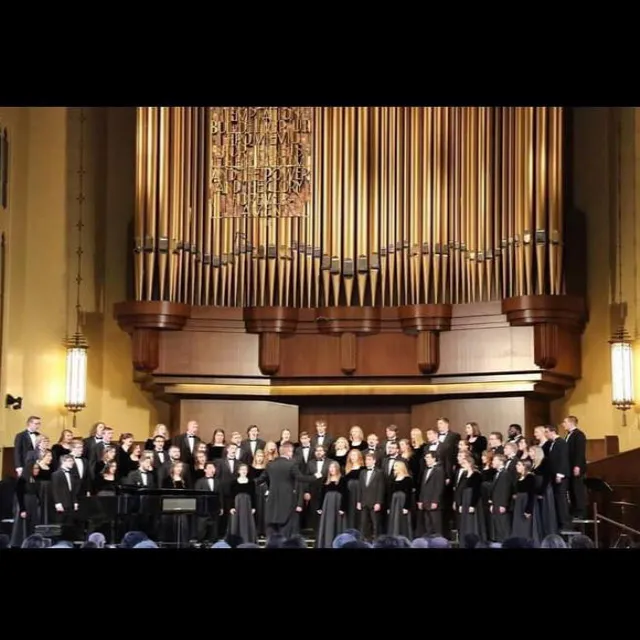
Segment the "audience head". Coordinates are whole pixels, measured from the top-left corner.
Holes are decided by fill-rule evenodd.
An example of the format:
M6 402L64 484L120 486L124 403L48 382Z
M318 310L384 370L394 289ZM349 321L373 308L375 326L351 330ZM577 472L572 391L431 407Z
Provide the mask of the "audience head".
M362 540L354 540L343 545L342 549L370 549L372 545Z
M336 549L343 548L346 543L350 542L355 542L357 539L350 534L346 533L342 533L335 538L332 544L332 548Z
M10 539L8 535L4 534L0 534L0 550L9 548L10 544Z
M95 544L97 548L102 548L105 546L106 542L105 536L99 532L94 532L88 536L87 541Z
M592 539L587 536L582 534L579 534L572 537L570 541L570 548L575 549L594 549L595 545Z
M266 544L266 548L281 548L286 538L282 534L276 533L268 537Z
M520 537L510 537L505 540L502 544L502 549L525 549L534 548L533 541L526 538Z
M225 538L225 540L230 547L232 548L236 548L245 541L243 539L241 536L233 534L228 534Z
M363 540L363 537L361 532L355 529L347 529L342 533L350 535L356 540Z
M429 548L429 540L423 537L421 537L413 540L411 544L412 549L413 548Z
M411 543L405 536L382 535L375 540L373 544L373 549L388 549L411 548Z
M429 548L434 549L447 549L451 547L450 541L441 536L434 536L429 538Z
M231 548L229 544L225 541L224 540L220 540L212 545L210 549L229 549Z
M280 548L285 549L306 549L307 547L306 542L304 538L298 535L295 535L283 541Z
M82 544L81 548L84 549L97 549L98 547L96 543L91 541L87 541Z
M481 542L481 539L479 535L475 533L470 533L465 535L464 540L464 544L465 548L472 549L476 549Z
M39 549L47 547L47 544L45 539L42 535L38 534L32 534L26 538L23 542L21 546L22 549Z
M260 547L258 544L254 543L243 543L236 548L241 549L259 549Z
M541 548L552 549L566 549L567 545L563 538L557 534L550 534L544 538L540 546Z
M144 533L140 531L128 531L124 536L120 544L120 548L126 548L130 549L135 547L138 543L148 539L148 536Z
M73 543L69 541L59 541L51 546L50 548L55 549L53 548L64 549L73 549L74 547Z
M153 541L148 539L147 540L143 540L137 543L133 548L136 549L155 549L159 548L157 544Z

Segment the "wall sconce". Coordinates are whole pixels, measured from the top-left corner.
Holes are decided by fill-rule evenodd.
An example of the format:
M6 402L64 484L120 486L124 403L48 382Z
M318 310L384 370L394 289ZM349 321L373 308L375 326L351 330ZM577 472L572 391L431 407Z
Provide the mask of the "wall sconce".
M633 344L628 334L622 326L610 339L611 361L612 389L612 403L615 407L623 412L623 425L626 426L626 412L635 404L634 399L634 382L633 353Z
M77 332L68 341L66 345L66 383L65 406L69 411L73 413L74 425L75 426L76 413L82 410L86 405L87 387L87 366L88 344L82 333Z
M18 410L22 410L22 405L23 397L15 397L10 394L7 394L5 400L5 408L9 409Z

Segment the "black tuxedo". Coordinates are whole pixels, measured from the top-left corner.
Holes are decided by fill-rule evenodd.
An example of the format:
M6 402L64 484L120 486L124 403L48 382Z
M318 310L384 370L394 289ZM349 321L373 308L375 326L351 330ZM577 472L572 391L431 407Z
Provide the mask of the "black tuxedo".
M112 442L106 443L102 440L95 442L95 444L89 448L90 453L88 460L93 474L98 464L98 463L102 461L105 449L108 447L115 447L115 444Z
M163 466L167 464L169 460L169 455L166 449L161 452L153 451L153 466L156 473ZM160 459L159 453L163 454L162 455L162 459ZM160 486L161 482L158 483Z
M440 446L438 450L438 458L443 465L445 473L451 479L451 473L457 461L458 445L461 439L460 434L450 431L449 430L443 439L440 439Z
M35 438L38 434L35 431L32 435L29 430L23 430L14 437L14 465L15 469L24 469L27 463L27 453L35 451Z
M129 527L134 527L144 532L148 535L152 535L156 528L153 522L153 518L161 506L156 496L142 495L135 494L128 497L128 507L127 511L129 518ZM123 484L141 489L155 489L159 487L156 481L155 475L152 471L146 472L147 484L145 485L142 478L142 472L139 468L128 474L123 480Z
M72 471L78 482L78 487L79 497L85 497L91 488L91 475L89 461L85 458L81 457L77 459L74 457L75 464ZM80 473L79 466L82 465L82 473ZM80 461L78 465L78 460Z
M332 451L335 440L331 435L327 434L323 437L322 444L319 440L319 436L317 434L311 438L311 445L314 450L318 446L323 446L328 458L331 451Z
M377 467L380 467L383 459L385 457L385 453L380 445L372 450L367 446L362 452L364 458L367 454L372 453L375 457L375 463Z
M514 490L514 486L513 479L509 470L504 469L496 473L489 491L489 498L492 509L491 512L491 521L494 541L501 542L509 537L511 529L511 507ZM500 513L500 508L504 509L505 513Z
M252 448L252 441L248 439L244 440L241 444L239 449L240 457L241 461L247 464L252 464L255 452L259 450L264 450L266 443L263 439L255 439L255 443Z
M96 439L94 435L83 440L83 453L82 457L85 458L91 462L94 458L93 454L93 450L97 444L102 443L102 438Z
M441 464L437 464L430 468L426 468L423 475L418 497L418 501L422 504L422 508L424 515L424 525L425 533L429 535L442 535L442 516L443 502L445 487L445 473ZM432 505L436 505L435 509Z
M193 463L194 457L197 447L201 440L198 436L194 436L191 438L186 434L180 434L172 441L172 445L178 447L181 453L181 460L190 465ZM193 440L193 448L190 443L191 439Z
M578 428L567 433L566 439L570 469L569 494L571 506L574 517L583 518L587 516L587 493L585 484L586 468L586 449L587 439L585 434ZM579 474L577 477L574 473L575 467L579 468Z
M304 473L307 469L308 463L314 459L314 449L310 446L305 448L301 446L296 449L293 455L293 459L299 466L300 470ZM305 461L305 450L307 454L307 458Z
M60 468L51 475L51 488L54 505L58 504L62 505L63 511L60 512L56 511L56 518L58 523L62 525L64 538L70 540L75 540L76 516L77 513L75 507L78 503L79 499L79 489L80 483L76 476L71 471L67 472ZM70 483L67 479L68 476Z
M361 471L359 479L359 487L360 499L359 503L361 508L360 529L365 538L376 538L381 532L381 517L385 507L384 500L386 492L386 481L384 473L381 469L375 467L371 472L365 468ZM374 510L375 505L379 505L378 511Z
M212 478L213 482L213 491L211 488L210 483L208 478L204 477L196 481L194 489L207 494L198 500L196 526L196 537L201 542L207 541L214 542L218 539L219 524L224 502L225 495L222 483L218 477Z
M567 441L559 437L552 441L548 441L546 457L547 462L546 471L548 475L548 482L552 485L554 496L558 523L561 530L568 530L571 526L571 517L569 511L568 497L569 481L571 473ZM564 476L558 481L558 475Z

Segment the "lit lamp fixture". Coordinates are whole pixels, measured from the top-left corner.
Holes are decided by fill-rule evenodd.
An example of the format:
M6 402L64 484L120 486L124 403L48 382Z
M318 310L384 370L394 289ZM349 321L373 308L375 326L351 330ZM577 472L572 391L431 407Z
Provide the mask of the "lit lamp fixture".
M615 407L623 412L623 425L626 425L625 412L635 404L634 399L633 345L628 334L622 326L612 337L610 341L611 357L612 391L612 403Z
M66 345L66 383L65 406L68 410L74 414L74 423L75 421L75 414L80 411L86 406L87 387L87 361L88 343L82 334L78 332L69 339Z

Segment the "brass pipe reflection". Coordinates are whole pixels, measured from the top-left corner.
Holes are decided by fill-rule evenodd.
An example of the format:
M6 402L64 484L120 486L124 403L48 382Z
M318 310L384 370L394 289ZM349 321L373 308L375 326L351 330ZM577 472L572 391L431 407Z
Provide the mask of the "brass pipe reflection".
M147 141L148 129L148 107L138 107L136 111L136 209L134 219L134 274L135 300L143 300L143 293L145 272L144 255L144 245L147 199L147 182L148 178L147 167L149 161Z
M158 182L158 107L149 107L149 114L147 144L149 162L147 166L147 199L144 248L145 252L146 300L152 300L154 296L155 271L156 267L155 260L157 248L157 236L158 206L157 190Z

